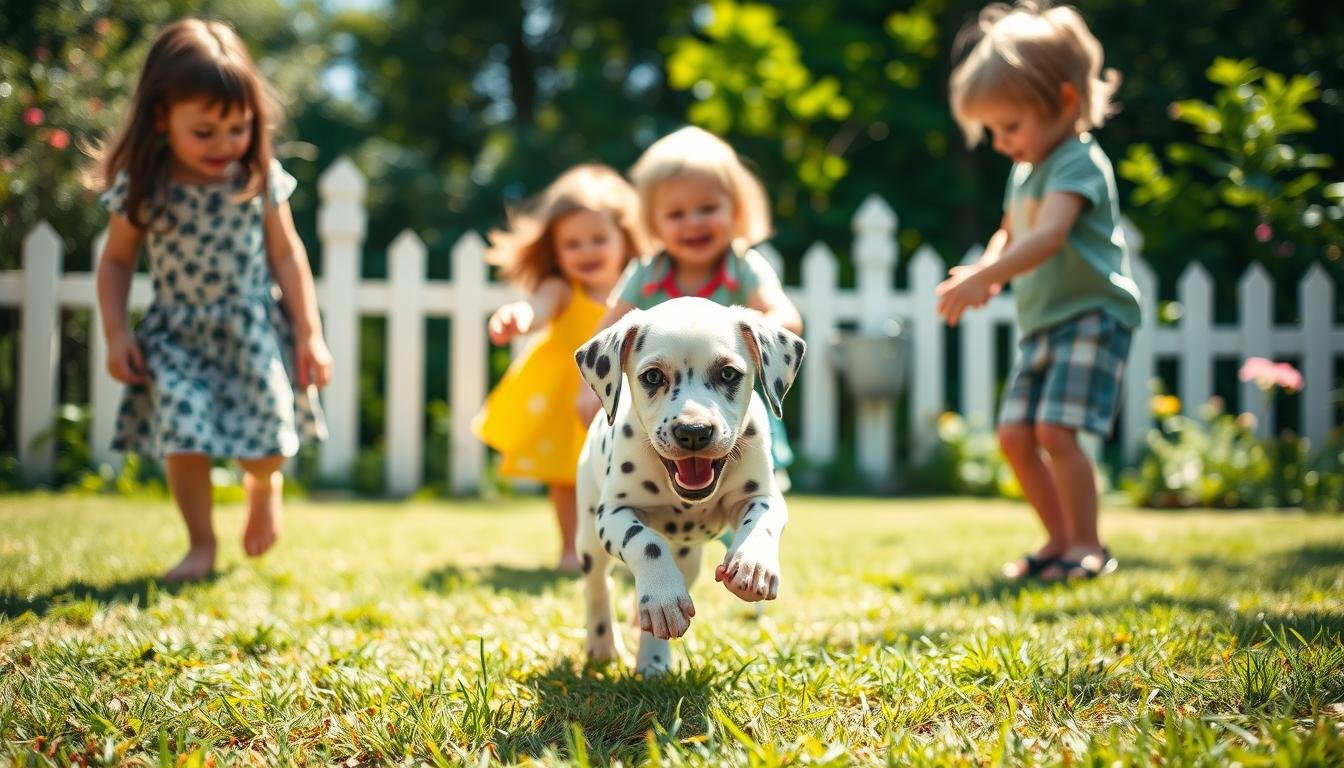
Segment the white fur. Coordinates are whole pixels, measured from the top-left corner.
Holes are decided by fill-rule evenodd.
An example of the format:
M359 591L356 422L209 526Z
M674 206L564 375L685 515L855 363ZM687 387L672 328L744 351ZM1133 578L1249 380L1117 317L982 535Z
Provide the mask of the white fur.
M766 324L758 313L694 298L680 298L648 311L634 311L579 349L575 355L585 379L603 401L604 411L592 421L579 462L576 484L579 516L576 544L584 567L587 610L587 654L593 660L611 660L625 655L612 615L609 568L615 558L625 563L634 575L641 636L635 669L646 675L665 671L671 666L668 639L684 635L696 610L687 589L698 573L703 546L731 525L735 537L715 577L744 601L775 599L780 584L779 541L788 514L772 470L765 401L776 410L798 370L804 346L794 334ZM711 487L694 492L679 485L665 463L693 455L722 461ZM657 387L640 379L653 368L667 380ZM723 372L726 367L741 374L735 388ZM754 390L758 383L766 394L764 401ZM703 437L690 439L688 429Z

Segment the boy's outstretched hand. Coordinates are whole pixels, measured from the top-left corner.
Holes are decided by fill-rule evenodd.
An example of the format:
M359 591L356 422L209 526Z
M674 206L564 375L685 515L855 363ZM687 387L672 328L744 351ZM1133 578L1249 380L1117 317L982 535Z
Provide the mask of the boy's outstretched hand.
M977 265L953 266L949 271L949 277L938 285L935 292L938 297L937 312L951 326L956 326L962 314L968 309L981 307L1002 290L1002 284L990 282Z

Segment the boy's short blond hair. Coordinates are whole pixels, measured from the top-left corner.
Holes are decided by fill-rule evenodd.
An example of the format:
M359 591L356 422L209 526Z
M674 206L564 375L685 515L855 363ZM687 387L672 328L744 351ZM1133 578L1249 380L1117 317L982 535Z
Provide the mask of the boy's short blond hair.
M658 240L652 218L653 201L657 186L672 178L688 175L702 176L719 184L730 198L733 210L733 238L755 245L771 235L771 217L764 189L757 177L746 168L735 151L720 138L700 128L691 126L680 129L658 140L645 150L629 173L639 197L642 211L640 219L650 241Z
M1047 4L1025 0L1011 6L999 2L982 9L977 20L965 26L958 35L956 47L960 50L973 43L970 52L953 71L949 85L952 111L970 146L978 144L984 133L984 124L970 116L978 103L1005 102L1029 107L1050 118L1058 117L1064 108L1060 86L1069 82L1079 95L1076 129L1080 132L1101 126L1114 109L1111 100L1121 80L1115 69L1102 70L1103 48L1076 10L1066 6L1050 8Z

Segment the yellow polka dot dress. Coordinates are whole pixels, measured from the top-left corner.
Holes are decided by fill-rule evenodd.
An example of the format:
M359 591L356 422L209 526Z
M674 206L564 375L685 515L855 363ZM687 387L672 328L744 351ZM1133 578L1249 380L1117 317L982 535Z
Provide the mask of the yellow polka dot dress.
M576 406L581 380L573 355L575 350L594 335L606 307L590 298L580 285L574 283L568 304L513 363L488 398L471 426L479 438L501 454L500 474L512 478L536 480L551 485L574 485L577 461L588 426L579 422Z

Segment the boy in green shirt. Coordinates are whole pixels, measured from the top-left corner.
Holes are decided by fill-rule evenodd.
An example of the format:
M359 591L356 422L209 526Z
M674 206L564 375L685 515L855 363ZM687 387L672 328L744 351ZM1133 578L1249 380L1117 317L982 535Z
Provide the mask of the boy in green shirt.
M992 132L994 149L1012 159L1002 223L976 264L951 269L950 277L937 288L939 313L955 326L964 310L982 305L1011 279L1022 339L1019 358L999 412L999 443L1048 535L1043 547L1003 566L1009 579L1092 577L1115 570L1116 561L1097 533L1098 499L1093 462L1077 441L1078 429L1109 435L1118 409L1121 377L1134 327L1140 322L1138 289L1130 274L1111 163L1086 130L1103 124L1119 75L1101 70L1102 48L1074 9L1063 7L1041 11L1031 2L1009 8L999 5L987 7L968 32L982 36L951 78L952 110L973 146L987 127Z

